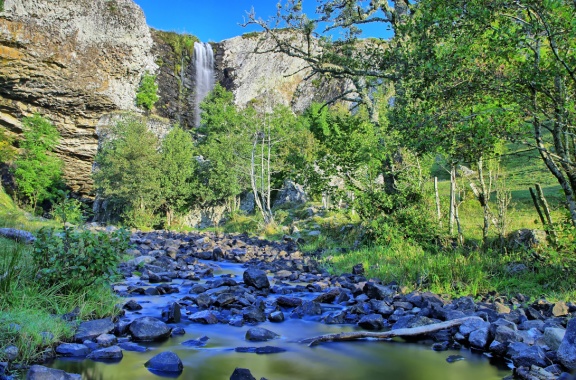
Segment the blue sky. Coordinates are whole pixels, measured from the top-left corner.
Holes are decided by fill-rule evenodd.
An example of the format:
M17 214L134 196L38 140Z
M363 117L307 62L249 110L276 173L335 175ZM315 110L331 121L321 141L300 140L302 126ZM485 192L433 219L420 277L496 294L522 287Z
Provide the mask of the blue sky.
M243 23L243 18L249 10L253 7L259 17L266 19L276 13L277 0L228 0L224 1L204 0L133 0L143 9L146 16L148 25L154 28L163 30L189 33L197 36L204 42L212 41L217 42L243 34L258 29L254 27L242 28L239 24ZM388 36L384 25L374 25L364 28L364 37ZM304 0L303 5L306 12L313 15L317 4L316 0Z

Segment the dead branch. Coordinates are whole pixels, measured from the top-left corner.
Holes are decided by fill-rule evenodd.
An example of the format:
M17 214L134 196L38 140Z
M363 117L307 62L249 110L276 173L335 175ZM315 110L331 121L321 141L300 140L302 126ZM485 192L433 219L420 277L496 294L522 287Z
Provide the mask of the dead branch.
M331 334L323 335L301 340L300 343L308 343L309 346L314 346L324 342L328 342L349 341L367 338L379 339L380 340L389 339L395 337L400 337L419 336L446 329L459 326L465 322L471 320L483 320L479 317L465 317L444 322L411 328L405 328L387 331L385 332L364 332L366 331Z

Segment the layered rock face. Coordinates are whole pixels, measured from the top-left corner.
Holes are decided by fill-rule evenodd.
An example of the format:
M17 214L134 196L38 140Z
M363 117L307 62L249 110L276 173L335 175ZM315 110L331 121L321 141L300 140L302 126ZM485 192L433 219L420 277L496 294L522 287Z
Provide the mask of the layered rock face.
M56 125L62 136L57 152L65 163L65 179L72 190L87 195L93 186L90 177L92 163L98 144L96 126L102 117L115 111L134 108L135 93L141 77L145 71L154 71L156 67L151 53L152 39L142 11L132 0L5 0L4 11L0 13L0 125L15 133L21 132L21 118L38 112L48 118Z
M140 7L131 0L4 0L4 10L0 12L0 126L15 134L22 133L21 119L37 112L49 119L56 125L62 137L57 153L65 163L65 180L71 190L85 196L92 196L93 184L91 178L92 165L98 146L98 132L106 127L119 111L134 110L135 94L142 75L147 71L157 74L160 99L156 106L155 114L190 128L194 127L194 97L195 93L194 60L189 54L178 54L161 32L150 30ZM234 92L236 103L241 106L251 103L269 109L278 104L288 105L296 112L304 110L312 101L324 101L341 91L345 85L341 82L313 84L303 80L308 73L304 61L278 53L254 54L260 36L246 35L212 44L216 57L216 79L225 87Z
M236 103L241 106L251 103L259 104L267 108L280 104L290 106L296 113L304 110L314 101L322 102L332 99L334 95L343 92L348 85L342 81L323 82L303 81L311 73L303 60L280 53L254 53L257 47L259 51L270 51L274 46L272 40L261 41L261 34L247 34L215 44L216 58L216 68L218 79L223 86L234 93Z

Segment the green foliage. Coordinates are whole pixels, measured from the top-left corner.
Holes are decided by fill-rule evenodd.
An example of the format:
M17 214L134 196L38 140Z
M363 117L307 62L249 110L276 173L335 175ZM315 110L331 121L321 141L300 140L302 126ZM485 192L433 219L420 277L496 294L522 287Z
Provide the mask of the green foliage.
M102 232L94 232L87 230L75 230L71 228L66 228L62 231L51 229L41 229L34 244L33 257L34 262L38 269L38 280L49 287L58 285L63 293L76 291L95 284L109 284L117 274L117 266L121 260L121 255L129 246L129 232L122 229L110 233Z
M8 163L12 161L17 154L17 150L13 146L13 138L7 134L7 131L2 127L0 127L0 163Z
M4 10L4 6L5 0L0 0L0 12L3 12Z
M196 36L188 34L180 34L175 32L161 31L154 32L166 43L173 49L175 62L178 64L187 63L192 59L194 52L194 42L199 42L199 40Z
M0 238L0 246L2 253L0 256L0 273L3 273L0 277L0 294L6 294L17 279L18 275L21 270L20 266L22 262L23 257L26 253L27 248L23 245L11 240Z
M55 156L53 152L60 139L60 136L56 128L49 121L38 114L31 117L26 117L22 120L23 126L23 139L20 143L21 153L14 163L15 168L14 173L19 193L29 201L34 210L37 204L43 200L53 198L56 187L60 184L62 173L62 161Z
M162 196L161 183L161 163L162 157L158 149L160 143L156 135L148 129L145 120L132 116L127 116L120 120L110 131L95 159L98 168L93 175L96 187L103 197L108 198L125 211L125 216L130 225L140 228L149 228L153 226L154 218L147 217L143 218L144 215L153 215L160 205Z
M161 145L161 177L160 177L162 196L166 213L166 224L169 228L171 226L174 213L183 213L190 202L195 163L194 157L195 151L194 144L190 133L176 125L164 138Z
M158 89L158 85L156 83L156 76L148 73L145 73L142 78L140 85L137 91L136 98L136 104L138 107L142 107L149 111L153 108L154 104L158 101L159 97L157 94Z
M78 225L83 223L86 219L84 212L85 207L83 203L76 199L71 197L68 192L60 191L60 199L53 206L52 214L55 220L60 223L63 224L69 223L74 225Z

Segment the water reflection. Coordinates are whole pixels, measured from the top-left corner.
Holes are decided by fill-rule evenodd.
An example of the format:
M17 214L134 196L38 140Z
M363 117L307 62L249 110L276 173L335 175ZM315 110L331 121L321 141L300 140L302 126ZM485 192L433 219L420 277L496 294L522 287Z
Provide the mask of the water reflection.
M183 360L184 370L177 378L199 380L228 379L236 367L248 368L256 378L264 377L270 380L314 380L323 379L346 380L371 379L434 380L498 380L510 374L506 368L490 365L489 359L468 350L437 352L430 350L430 344L415 344L396 341L366 341L333 343L317 346L312 348L295 342L301 339L322 334L356 330L355 326L338 326L297 319L289 319L283 323L275 324L268 322L258 325L280 334L283 338L267 342L248 342L243 339L250 326L236 327L221 324L208 326L191 323L185 319L177 325L186 330L186 335L168 339L164 342L143 344L151 349L143 353L124 351L124 357L120 363L115 364L65 359L56 360L49 366L70 372L82 374L83 380L136 380L159 379L158 375L151 373L143 364L158 353L168 350L175 352ZM145 308L137 313L129 313L128 318L134 319L144 315L160 318L161 307L186 295L191 287L189 282L177 281L181 293L162 296L133 296ZM234 352L234 348L245 346L257 347L270 345L285 348L286 352L270 355ZM244 268L237 264L219 263L221 268L215 275L232 274L238 281ZM189 347L181 344L185 341L202 337L210 337L205 347ZM445 360L449 355L461 355L466 359L450 364ZM301 295L310 298L310 293Z

